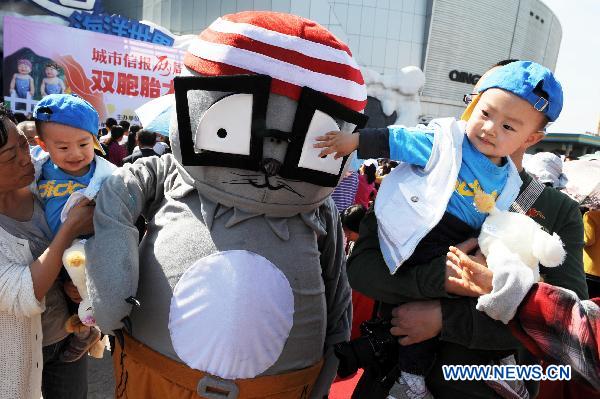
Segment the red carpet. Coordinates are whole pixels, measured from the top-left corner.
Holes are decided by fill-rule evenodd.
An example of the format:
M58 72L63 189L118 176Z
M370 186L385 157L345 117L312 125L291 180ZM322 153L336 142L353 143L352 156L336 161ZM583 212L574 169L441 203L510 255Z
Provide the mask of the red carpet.
M356 385L361 376L362 376L363 370L359 369L354 377L348 379L342 380L337 380L332 384L328 398L331 399L350 399Z

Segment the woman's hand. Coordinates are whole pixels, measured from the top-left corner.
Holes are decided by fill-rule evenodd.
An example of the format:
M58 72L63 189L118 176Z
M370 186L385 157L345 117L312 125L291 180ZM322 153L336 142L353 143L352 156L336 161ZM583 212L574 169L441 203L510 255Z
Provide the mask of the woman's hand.
M350 134L333 131L327 133L323 136L319 136L314 139L318 142L312 146L315 148L323 148L319 155L320 157L324 157L335 152L334 159L336 159L350 154L358 148L359 142L359 134L357 133Z
M93 216L95 203L87 198L78 203L70 210L66 219L61 228L69 229L67 230L72 236L74 238L84 235L93 234L94 230L93 225Z
M477 250L475 254L470 256L466 254L458 248L450 246L450 250L447 254L447 277L445 285L447 292L458 295L477 297L492 291L492 286L493 272L487 268L486 260L481 251Z

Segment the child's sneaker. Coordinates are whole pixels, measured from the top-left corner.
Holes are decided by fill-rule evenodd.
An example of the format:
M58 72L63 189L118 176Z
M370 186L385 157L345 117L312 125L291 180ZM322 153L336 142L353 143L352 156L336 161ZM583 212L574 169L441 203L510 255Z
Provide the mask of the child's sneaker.
M424 376L402 372L401 376L398 379L390 390L387 399L434 399L433 395L427 389Z
M100 340L101 333L96 327L89 327L87 331L73 333L59 357L62 362L75 362L88 352L88 351L94 344Z

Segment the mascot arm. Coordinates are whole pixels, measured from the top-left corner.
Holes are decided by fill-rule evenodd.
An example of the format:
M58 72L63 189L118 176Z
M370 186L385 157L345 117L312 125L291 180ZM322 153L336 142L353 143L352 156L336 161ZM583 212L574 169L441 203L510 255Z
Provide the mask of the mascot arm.
M320 398L327 395L331 384L336 375L338 365L338 361L333 352L333 345L348 340L350 336L352 309L350 288L348 284L346 273L342 226L332 201L331 198L320 207L320 215L325 218L327 235L320 237L319 244L322 273L325 289L327 312L327 329L324 350L324 364L314 388L311 397Z
M95 235L85 243L89 261L87 269L87 284L90 298L95 314L97 325L107 333L123 327L122 319L129 315L132 305L125 300L136 295L139 275L139 265L138 248L139 234L135 224L137 218L162 197L161 177L164 182L164 173L161 173L161 164L159 158L152 157L152 162L145 162L129 165L121 169L105 181L97 198L94 219ZM155 193L161 193L159 199Z
M566 258L562 265L552 268L548 268L540 266L540 273L546 283L568 289L575 292L580 299L589 299L583 264L583 250L584 246L583 231L584 229L581 215L576 203L572 201L564 201L562 206L557 212L557 219L551 229L554 233L558 234L563 242L566 253ZM571 209L566 209L568 205Z

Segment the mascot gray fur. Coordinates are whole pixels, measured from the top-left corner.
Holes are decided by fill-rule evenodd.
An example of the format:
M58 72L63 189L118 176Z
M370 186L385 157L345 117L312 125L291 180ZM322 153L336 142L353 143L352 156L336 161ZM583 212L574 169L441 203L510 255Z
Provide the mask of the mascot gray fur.
M115 364L118 397L142 398L265 398L324 397L338 368L331 346L349 338L351 311L350 291L346 276L342 228L330 194L343 175L347 159L319 158L313 137L334 129L351 132L365 123L366 88L361 74L347 46L317 23L295 16L270 12L245 12L221 17L199 35L186 54L184 76L175 78L175 103L169 131L174 155L144 158L119 170L105 182L97 199L94 236L86 245L89 261L87 283L98 326L104 331L116 333ZM135 222L140 214L147 219L147 231L139 247Z

